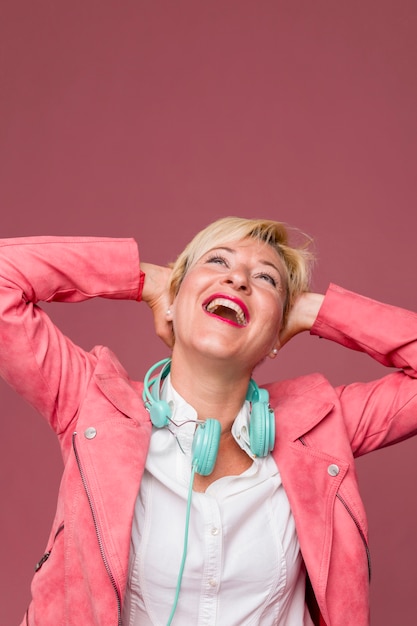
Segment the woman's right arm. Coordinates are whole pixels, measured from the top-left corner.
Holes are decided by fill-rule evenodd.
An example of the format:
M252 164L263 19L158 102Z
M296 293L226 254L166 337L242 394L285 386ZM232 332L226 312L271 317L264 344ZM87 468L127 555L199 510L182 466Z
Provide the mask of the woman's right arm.
M94 353L87 353L73 343L59 331L39 306L38 302L78 302L95 297L140 300L144 277L140 268L137 246L133 239L47 237L37 237L0 240L0 375L47 418L57 433L62 432L77 412L80 400L91 376L96 360Z

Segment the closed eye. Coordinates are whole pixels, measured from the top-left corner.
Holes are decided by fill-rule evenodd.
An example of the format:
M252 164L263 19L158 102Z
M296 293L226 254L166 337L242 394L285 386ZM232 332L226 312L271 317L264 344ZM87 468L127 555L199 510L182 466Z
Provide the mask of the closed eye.
M267 273L259 273L261 274L257 274L256 277L266 281L270 283L273 287L276 287L277 286L277 282L273 276Z
M206 263L210 263L224 265L228 267L228 261L222 256L218 254L217 254L210 256L206 261Z

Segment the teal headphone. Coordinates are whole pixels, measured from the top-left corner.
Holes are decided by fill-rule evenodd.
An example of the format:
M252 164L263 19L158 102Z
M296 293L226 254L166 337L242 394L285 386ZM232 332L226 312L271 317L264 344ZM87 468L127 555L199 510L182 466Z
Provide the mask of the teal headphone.
M249 383L246 398L251 404L251 410L249 426L249 436L250 448L253 454L258 457L265 457L273 450L275 436L275 424L273 411L269 406L269 395L267 390L260 388L252 378ZM143 400L146 408L149 412L152 424L157 428L169 427L172 422L172 411L168 403L160 398L160 392L161 384L171 370L171 358L166 358L153 365L148 371L144 379ZM198 425L194 436L192 448L192 466L198 474L205 476L212 472L215 464L220 440L221 426L218 420L209 418L204 421L195 420ZM158 374L153 376L158 369L160 370Z

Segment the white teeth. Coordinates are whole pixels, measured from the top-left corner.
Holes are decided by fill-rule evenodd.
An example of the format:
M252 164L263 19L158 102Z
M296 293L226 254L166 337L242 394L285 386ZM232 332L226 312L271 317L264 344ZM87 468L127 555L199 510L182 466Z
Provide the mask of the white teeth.
M236 303L230 300L223 298L216 298L206 305L206 310L211 313L215 313L219 307L223 307L234 311L236 314L237 323L240 325L245 325L246 321L245 315L241 307Z

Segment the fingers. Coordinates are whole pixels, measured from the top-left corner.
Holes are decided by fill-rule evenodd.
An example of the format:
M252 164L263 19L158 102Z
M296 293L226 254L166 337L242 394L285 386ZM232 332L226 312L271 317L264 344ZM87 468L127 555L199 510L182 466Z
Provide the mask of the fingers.
M145 274L145 278L142 293L142 300L144 301L152 308L165 300L166 308L168 308L169 300L168 287L172 269L165 267L147 263L141 263L141 269Z
M313 325L317 317L324 298L322 294L308 292L300 294L292 308L289 314L286 326L281 331L279 338L279 347L281 347L293 337L298 334L305 331L309 331Z
M152 264L141 263L141 267L145 274L145 279L142 294L142 300L151 308L153 316L155 329L156 333L168 347L172 347L174 342L174 338L171 319L171 315L166 315L169 308L170 301L169 290L169 282L171 271L169 268Z

